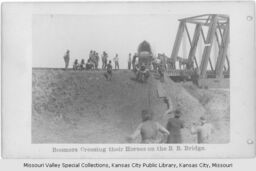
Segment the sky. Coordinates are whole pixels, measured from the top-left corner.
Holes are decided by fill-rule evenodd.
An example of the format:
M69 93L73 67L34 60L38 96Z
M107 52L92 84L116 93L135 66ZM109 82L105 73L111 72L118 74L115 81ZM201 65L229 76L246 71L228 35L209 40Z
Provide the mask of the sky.
M173 44L179 24L176 17L168 15L158 15L160 14L148 15L137 14L135 15L37 15L33 16L33 67L63 67L64 63L63 56L68 48L70 51L70 61L72 64L75 59L88 59L90 50L95 50L101 54L105 50L112 59L116 53L119 55L120 65L121 68L127 68L128 53L136 53L139 44L144 40L148 41L151 45L153 53L165 53L170 56Z
M177 32L179 23L178 19L187 16L181 16L166 14L117 14L72 15L61 15L63 14L53 15L34 15L32 24L33 59L33 67L38 67L59 68L64 67L64 62L63 57L67 49L70 50L70 63L69 67L72 67L73 61L76 59L80 60L83 59L87 60L89 55L90 50L96 50L101 55L104 50L109 54L109 59L113 59L116 53L119 55L120 68L127 68L128 54L137 52L137 49L140 43L145 40L151 44L151 47L154 54L163 53L170 57ZM179 56L188 56L188 39L184 35L183 43L179 53L183 53ZM193 36L194 26L188 26L189 31Z

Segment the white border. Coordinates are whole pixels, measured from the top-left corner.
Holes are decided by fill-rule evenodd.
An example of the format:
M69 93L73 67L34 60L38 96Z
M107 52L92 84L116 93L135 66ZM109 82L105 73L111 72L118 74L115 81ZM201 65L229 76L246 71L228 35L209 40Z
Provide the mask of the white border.
M133 153L111 154L104 154L100 155L96 153L78 154L55 154L51 153L52 146L65 147L79 147L84 145L73 144L51 145L39 145L31 144L31 131L30 127L31 107L31 80L32 32L31 21L32 14L47 14L51 13L58 14L88 14L92 13L91 8L92 3L86 4L85 6L81 3L73 5L61 3L60 7L51 5L50 7L44 2L42 7L37 4L12 4L2 8L3 15L2 36L3 46L2 57L3 61L2 90L2 95L3 99L2 104L3 133L3 156L10 158L203 158L224 158L253 157L255 153L255 145L249 145L246 143L247 139L255 139L255 97L255 92L254 88L255 78L254 73L255 55L254 22L248 22L245 17L249 15L255 16L254 6L252 2L223 2L219 3L213 2L209 4L202 2L195 4L172 2L170 5L154 2L154 10L166 10L173 8L175 14L192 13L224 13L230 15L231 21L231 42L230 40L231 67L231 140L229 144L215 145L204 145L208 149L206 152L194 153L164 153L160 152L156 153ZM134 7L136 12L142 13L152 12L151 3L143 4L143 10ZM115 11L104 8L100 11L107 13L117 13L124 12L125 8L121 8L117 5ZM125 3L120 3L130 5L133 3ZM102 2L96 4L101 6ZM104 146L115 146L109 144ZM110 3L115 6L117 3ZM91 144L87 146L96 146Z

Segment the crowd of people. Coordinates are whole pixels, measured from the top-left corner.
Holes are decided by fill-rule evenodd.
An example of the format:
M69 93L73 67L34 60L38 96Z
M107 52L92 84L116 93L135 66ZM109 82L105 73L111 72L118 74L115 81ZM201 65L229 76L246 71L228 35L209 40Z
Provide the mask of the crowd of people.
M172 111L169 108L169 100L164 101L167 105L168 110L163 115L174 114L174 117L169 119L166 128L157 122L152 119L153 115L153 111L142 110L142 121L132 135L128 136L128 141L134 141L137 137L141 136L141 143L163 143L178 144L183 143L181 129L188 128L190 129L191 134L197 134L197 143L209 143L213 129L212 125L205 120L207 119L203 116L199 118L199 123L193 123L192 126L188 127L181 118L182 114L180 110L176 110ZM139 56L135 53L132 58L132 53L129 53L128 58L128 69L134 71L137 79L139 80L143 78L146 79L149 77L149 72L147 67L145 63L139 64ZM73 66L73 70L82 70L84 69L89 70L94 69L98 69L99 63L99 55L95 50L91 50L89 54L89 58L86 63L83 58L79 64L78 59L75 59ZM152 60L149 64L153 66L153 70L157 70L161 76L168 65L167 59L165 54L158 54L158 56ZM104 50L101 56L102 65L102 69L106 70L106 73L104 73L106 80L112 80L112 69L113 71L112 61L108 59L108 55ZM67 69L69 64L70 59L69 55L70 53L68 49L64 57L65 65L65 69ZM117 53L113 59L114 65L114 69L119 69L119 58ZM158 132L162 133L162 139L158 140Z
M142 115L142 121L138 126L134 133L127 137L127 141L131 142L138 138L139 136L141 139L141 143L147 144L148 143L158 143L177 144L181 144L185 142L183 142L182 133L181 129L189 129L189 130L191 134L195 134L197 137L197 143L202 144L206 144L211 142L211 136L214 131L214 130L213 126L209 123L208 123L206 118L207 117L203 116L200 117L198 122L197 123L193 123L192 126L186 126L185 122L181 119L182 114L180 110L176 109L178 110L170 111L172 110L167 110L164 115L168 114L172 114L175 116L167 120L168 121L166 127L162 126L159 122L153 121L152 116L153 118L153 112L151 111L146 110L142 110L141 117ZM162 138L158 139L158 135L160 133L162 134Z
M84 59L81 59L81 62L78 61L78 59L75 59L73 65L73 70L95 70L99 69L99 63L100 59L99 57L99 53L94 50L91 50L87 61L86 64ZM129 53L128 60L128 69L134 71L136 76L136 79L141 80L145 80L149 77L149 73L147 69L146 68L145 64L143 64L139 66L138 64L139 58L138 60L138 55L135 53L132 60L132 55L133 54ZM117 53L113 59L114 67L112 66L112 62L109 58L107 52L103 51L102 55L101 56L101 61L102 65L101 69L106 70L106 73L103 75L105 76L107 80L111 80L112 76L112 71L113 69L117 70L120 69L119 66L119 57ZM67 69L69 65L70 57L70 52L71 51L67 50L65 56L64 54L65 69Z
M164 73L171 70L176 69L176 61L178 61L180 66L181 72L180 72L183 81L191 79L194 84L198 85L197 79L199 74L198 69L194 67L193 60L189 59L185 59L178 56L175 60L169 57L164 53L158 53L157 56L151 56L149 61L143 62L137 53L132 56L129 52L128 59L128 70L133 70L135 74L136 80L143 83L146 82L149 77L149 70L157 72L159 76L159 80L164 83ZM78 59L75 59L73 65L73 70L99 70L99 64L100 60L99 53L94 50L91 50L88 58L87 63L83 58L79 63ZM109 56L106 51L103 51L101 57L101 61L102 65L100 69L107 70L106 75L111 74L108 78L112 78L112 69L119 70L119 57L117 53L112 59L109 59ZM70 52L71 51L67 50L64 56L65 65L65 69L67 69L69 65L70 57ZM192 76L187 76L183 74L185 68L186 69L194 71ZM114 66L111 65L114 64ZM109 61L114 61L112 62Z
M157 71L158 72L160 76L160 80L164 81L163 80L164 76L164 72L168 69L168 65L170 67L174 65L175 64L169 64L170 62L169 58L163 53L164 54L159 53L156 57L152 57L152 60L151 58L149 63L147 60L145 64L145 62L141 62L137 53L136 54L135 52L133 56L129 52L128 59L128 66L127 66L129 70L133 70L135 74L136 80L142 82L146 82L149 77L149 70ZM100 60L99 53L94 50L91 50L89 54L87 62L83 59L79 62L78 59L75 59L73 65L73 70L98 70L99 68L99 64ZM108 79L106 80L111 80L112 76L112 69L118 70L119 69L119 58L118 54L115 55L113 59L109 59L109 56L106 51L103 51L101 57L101 62L102 64L101 69L106 70L108 71L104 74ZM67 69L69 65L70 57L70 52L71 51L67 50L65 55L64 56L65 65L65 69ZM113 61L114 66L112 66L112 62L110 61Z
M100 59L99 53L94 50L91 50L89 54L89 56L87 61L85 64L85 59L81 59L80 64L78 60L79 59L75 59L73 65L73 70L91 70L95 69L95 70L99 69L99 65ZM108 59L108 55L104 50L101 56L102 68L103 69L107 69L107 67L109 64L110 61L112 61ZM64 56L65 68L66 69L68 69L70 60L70 52L71 51L67 50ZM113 59L114 63L114 69L119 69L119 58L117 53Z
M182 59L179 57L175 60L169 57L163 53L162 54L158 53L157 56L152 58L151 65L152 70L157 70L161 66L163 70L167 71L168 70L177 68L174 66L177 59L180 63L180 65L183 65L188 64L188 67L193 67L193 62L189 61L189 62L184 59ZM99 69L99 64L100 60L99 53L94 50L91 50L87 61L86 64L84 59L83 58L79 64L78 59L75 59L73 65L73 69L76 70L81 70L85 69L88 70L95 69ZM126 67L130 70L135 70L137 65L139 64L139 60L137 52L136 54L135 52L133 56L131 55L133 54L129 53L128 58L128 67ZM109 61L110 60L108 55L107 52L103 51L101 57L102 69L106 69L107 65ZM64 56L65 65L65 69L67 69L69 65L70 59L70 52L71 51L67 50L65 55ZM119 57L117 53L113 59L112 58L114 65L114 69L119 69Z

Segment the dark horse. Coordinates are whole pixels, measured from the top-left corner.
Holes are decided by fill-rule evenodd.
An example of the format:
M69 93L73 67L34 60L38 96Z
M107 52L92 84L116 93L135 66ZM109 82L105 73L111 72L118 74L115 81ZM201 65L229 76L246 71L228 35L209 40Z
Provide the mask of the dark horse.
M194 63L192 59L188 59L182 58L178 56L177 58L176 58L179 63L179 64L180 69L189 69L187 70L193 69L193 67ZM185 65L185 68L184 67Z

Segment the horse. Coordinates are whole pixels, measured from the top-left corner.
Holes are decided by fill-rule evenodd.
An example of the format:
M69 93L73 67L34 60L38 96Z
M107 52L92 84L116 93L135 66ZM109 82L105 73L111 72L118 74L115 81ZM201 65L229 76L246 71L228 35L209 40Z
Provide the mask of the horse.
M177 58L176 56L176 60L180 63L179 64L180 69L188 69L188 70L193 68L194 63L192 59L186 59L178 56Z
M172 58L167 58L167 62L168 70L175 69L176 69L175 62L176 64L176 60Z

